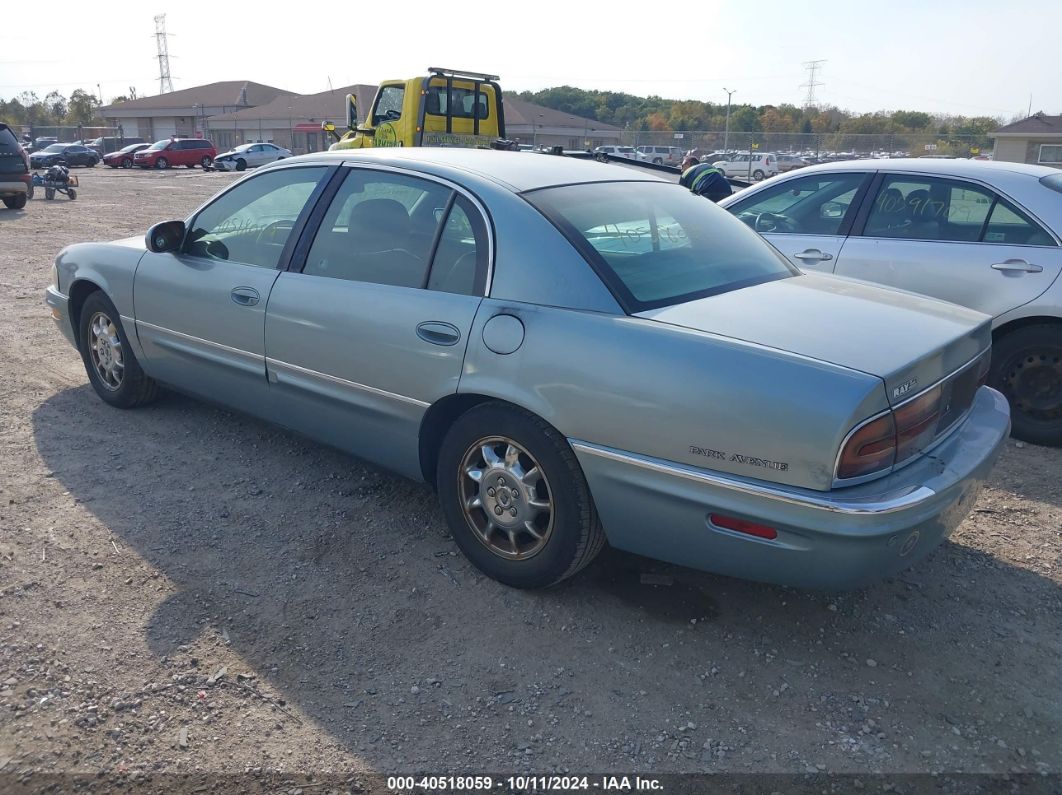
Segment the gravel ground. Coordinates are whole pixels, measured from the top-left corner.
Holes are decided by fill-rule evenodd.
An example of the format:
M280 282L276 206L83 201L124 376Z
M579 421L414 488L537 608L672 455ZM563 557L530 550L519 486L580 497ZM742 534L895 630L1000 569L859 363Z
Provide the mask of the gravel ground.
M833 596L741 582L608 551L589 569L561 587L533 594L510 590L481 576L456 553L430 490L244 416L174 395L144 410L117 412L94 397L77 355L59 335L41 302L53 257L65 244L140 234L154 221L183 216L235 177L197 171L121 172L77 169L82 185L77 201L34 199L25 211L0 211L0 593L0 772L30 781L41 772L116 773L288 771L317 773L629 771L1062 772L1062 451L1011 443L970 519L931 558L898 577L860 591Z

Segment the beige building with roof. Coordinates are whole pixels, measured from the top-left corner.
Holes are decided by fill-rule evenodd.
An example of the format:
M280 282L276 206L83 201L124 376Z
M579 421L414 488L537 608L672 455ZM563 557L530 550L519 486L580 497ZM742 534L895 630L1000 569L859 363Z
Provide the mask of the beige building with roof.
M504 100L506 134L509 139L535 146L561 146L567 149L592 149L601 145L619 143L623 130L616 126L538 105L522 100L506 96Z
M1036 164L1062 168L1062 115L1050 116L1041 112L1027 118L1002 127L989 135L995 139L993 157L995 161Z
M240 80L219 82L148 97L143 97L99 108L99 113L111 127L121 127L121 134L126 137L139 137L149 142L174 137L195 137L199 134L206 135L208 117L263 105L283 96L297 96L292 92L251 81Z
M334 122L341 133L345 130L346 118L345 96L352 93L356 96L359 115L365 116L375 96L377 86L360 84L309 95L282 95L270 102L251 108L238 109L212 116L206 120L208 135L220 153L240 144L255 142L270 142L289 149L296 154L325 150L335 140L321 131L321 121L328 120Z

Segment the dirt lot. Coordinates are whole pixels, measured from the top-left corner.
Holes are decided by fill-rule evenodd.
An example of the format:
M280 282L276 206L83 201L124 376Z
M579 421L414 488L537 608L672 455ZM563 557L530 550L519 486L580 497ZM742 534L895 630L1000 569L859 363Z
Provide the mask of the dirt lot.
M480 576L455 551L429 488L401 480L274 427L172 394L146 410L121 412L95 398L77 355L59 335L41 301L53 257L65 244L140 234L154 221L183 216L234 177L197 171L119 172L77 169L83 183L77 201L36 199L22 212L0 210L0 528L0 773L25 777L45 771L99 773L290 771L312 772L711 771L1062 772L1062 451L1012 443L972 516L932 558L899 577L859 592L828 596L735 581L608 551L589 570L561 587L537 594L510 590ZM647 572L664 585L642 584Z

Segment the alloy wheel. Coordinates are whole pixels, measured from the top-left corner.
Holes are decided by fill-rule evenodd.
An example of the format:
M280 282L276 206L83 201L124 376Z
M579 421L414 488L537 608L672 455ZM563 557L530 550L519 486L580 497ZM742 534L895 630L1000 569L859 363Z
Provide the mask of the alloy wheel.
M108 390L116 391L121 387L124 376L124 365L122 345L116 324L103 312L97 312L92 316L89 326L89 351L94 369L100 381Z
M533 556L544 548L553 530L555 513L551 490L541 467L526 449L512 439L502 436L490 436L479 440L469 447L463 456L459 471L459 495L465 519L480 542L496 555L509 560L524 560Z

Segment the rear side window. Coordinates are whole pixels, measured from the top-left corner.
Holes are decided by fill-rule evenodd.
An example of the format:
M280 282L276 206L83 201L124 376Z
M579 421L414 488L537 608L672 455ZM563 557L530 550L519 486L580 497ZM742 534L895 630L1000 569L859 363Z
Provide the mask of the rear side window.
M473 89L453 87L450 94L452 104L448 105L446 88L442 86L433 86L428 89L425 100L425 109L428 114L447 116L448 108L452 109L450 115L455 118L474 118L474 113L476 109L475 93ZM479 94L478 111L478 118L483 119L488 118L489 104L487 96L482 89Z
M584 256L629 314L670 305L799 274L756 233L715 205L677 185L621 182L584 184L539 190L524 194L526 199L552 221Z
M487 235L482 217L466 197L458 195L445 222L434 257L428 282L428 289L467 295L481 295L483 288L480 282L485 280L488 252Z

